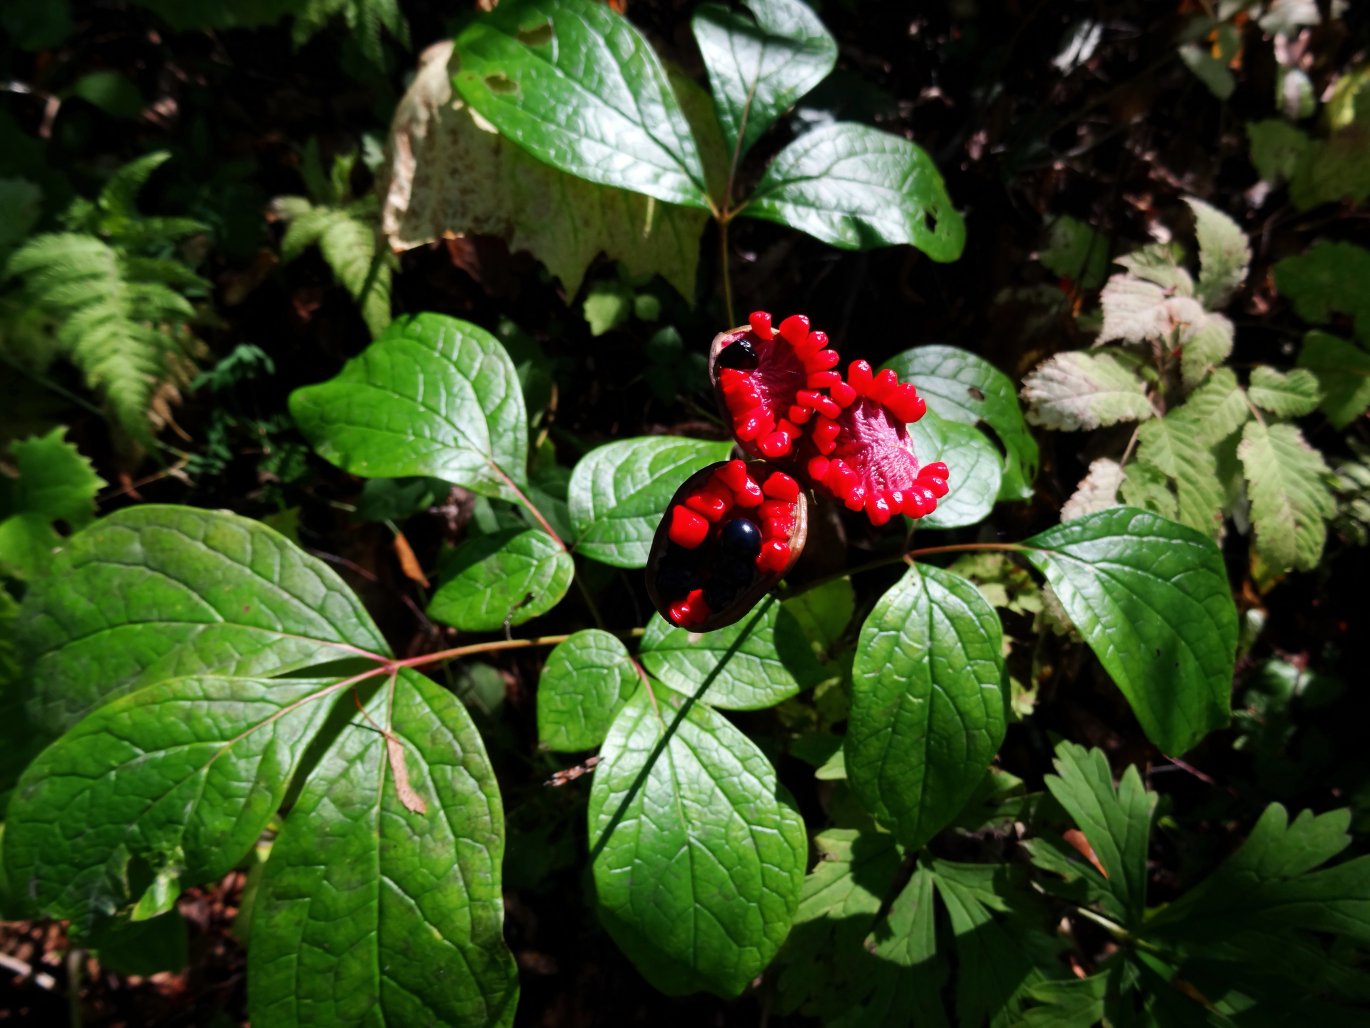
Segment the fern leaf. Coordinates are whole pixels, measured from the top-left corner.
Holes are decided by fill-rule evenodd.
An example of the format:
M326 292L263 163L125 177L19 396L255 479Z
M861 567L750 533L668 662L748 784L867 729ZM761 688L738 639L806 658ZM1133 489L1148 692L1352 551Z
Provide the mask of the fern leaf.
M291 218L281 245L282 261L295 260L308 246L317 245L336 278L348 291L359 305L363 318L373 335L378 335L391 322L391 290L393 257L378 245L376 200L369 197L345 207L313 206L300 197L283 197L272 203L279 216Z
M118 219L136 219L139 215L137 204L137 196L154 172L172 156L168 151L158 151L133 161L117 170L111 177L99 194L97 205L105 215Z

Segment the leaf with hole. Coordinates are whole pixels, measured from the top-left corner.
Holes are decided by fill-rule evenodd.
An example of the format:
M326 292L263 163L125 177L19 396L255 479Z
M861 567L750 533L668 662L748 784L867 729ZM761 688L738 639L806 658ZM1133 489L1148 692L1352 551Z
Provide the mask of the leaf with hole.
M471 20L456 38L457 65L453 84L467 103L503 135L544 162L589 181L645 194L670 203L705 209L709 203L703 161L689 125L659 59L648 42L626 18L590 0L513 0Z
M603 761L595 772L588 813L595 898L602 924L651 984L671 996L705 989L727 998L736 997L766 968L789 932L799 901L808 850L803 823L769 762L755 744L710 707L658 688L654 700L643 688L619 712L602 749Z
M290 396L290 412L318 454L350 473L366 477L432 476L484 495L517 501L520 487L526 483L527 417L516 370L503 347L493 336L474 325L435 313L397 319L370 347L327 382L298 389Z
M1069 617L1127 699L1148 737L1166 753L1180 755L1228 720L1237 637L1237 618L1222 557L1216 545L1201 533L1151 513L1122 507L1106 509L1043 532L1023 542L1029 560L1044 574Z
M1006 718L1000 619L972 583L941 569L924 566L913 569L881 598L863 625L852 670L852 701L844 747L849 785L864 807L893 830L900 842L911 849L922 845L955 817L978 784L1004 736Z
M960 213L952 206L941 175L926 152L908 140L862 125L841 122L821 127L798 138L775 157L740 212L745 216L778 222L842 249L862 250L891 245L912 245L940 263L958 259L964 247L965 229Z
M551 536L541 530L529 529L479 536L465 541L452 552L443 569L446 577L432 597L428 609L429 617L463 631L490 631L520 625L552 609L562 600L575 574L573 558Z

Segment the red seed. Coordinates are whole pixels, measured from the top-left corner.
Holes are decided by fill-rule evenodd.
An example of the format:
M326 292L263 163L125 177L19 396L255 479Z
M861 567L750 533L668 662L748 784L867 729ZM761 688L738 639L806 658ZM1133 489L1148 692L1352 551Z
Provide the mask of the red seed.
M687 549L697 548L705 539L709 530L709 523L705 518L679 503L672 508L670 527L667 534L671 541Z
M760 439L757 445L762 455L771 460L783 458L791 452L792 446L790 434L780 431L775 431Z
M909 490L905 498L904 513L915 518L924 516L936 509L936 499L930 490L916 483Z
M768 540L775 539L788 542L795 525L795 519L790 515L762 518L763 530L763 537Z
M777 540L772 540L763 544L761 551L756 560L756 566L764 572L775 573L784 571L790 561L790 549L787 543Z
M852 490L859 486L860 476L841 459L831 459L824 482L834 496L845 501L851 494Z
M906 424L915 422L922 416L926 409L926 404L917 394L915 387L904 382L883 401L887 409Z
M778 330L781 337L790 343L791 347L797 348L806 342L809 334L809 319L805 316L796 314L785 318L780 324Z
M814 420L811 436L814 444L821 454L826 455L832 453L836 446L835 441L840 432L840 427L836 422L825 417L821 416Z
M890 519L892 513L890 505L885 497L873 494L867 496L865 503L865 509L871 523L878 527L887 523Z
M702 515L711 522L716 522L732 507L732 501L730 493L726 496L710 488L706 487L688 496L685 503L692 510Z
M840 381L830 388L830 394L833 400L840 406L844 408L848 407L857 399L857 391L848 383Z
M810 373L807 377L806 384L808 388L814 390L830 388L841 382L841 375L836 371L828 370Z
M806 362L806 371L815 372L834 368L840 360L838 353L830 349L822 349Z
M773 330L771 324L771 315L763 311L756 311L749 315L749 323L753 333L763 340L769 340L773 338Z
M682 627L686 626L690 618L692 612L690 607L686 601L682 600L668 606L668 615L671 621L678 626Z
M899 382L896 373L890 369L886 369L879 372L874 378L866 391L866 395L877 402L885 402L891 393L898 388Z
M818 330L811 332L808 338L808 343L816 351L824 350L827 346L829 340L825 332Z
M919 473L919 477L930 476L945 479L949 478L949 467L944 463L939 461L929 463L923 466Z
M814 481L820 483L824 482L830 465L829 458L822 456L816 456L811 458L807 466L809 477Z
M749 477L745 462L738 459L734 459L727 462L715 472L715 477L722 481L734 493L743 488Z
M854 361L849 365L847 381L852 388L859 394L863 395L867 393L873 381L873 375L871 366L867 361L858 359Z
M797 426L805 424L809 421L812 416L813 412L810 408L794 405L790 407L788 412L789 420Z
M867 492L865 486L858 483L851 491L844 501L847 508L853 511L860 511L864 508Z
M758 507L763 501L763 495L759 485L749 478L743 487L735 491L734 498L738 507L746 509Z
M776 471L771 474L762 486L764 494L777 500L787 501L792 504L797 500L800 490L798 483L788 475L782 472Z
M755 407L738 417L735 422L734 434L741 441L750 442L774 430L774 420L772 414L760 407Z

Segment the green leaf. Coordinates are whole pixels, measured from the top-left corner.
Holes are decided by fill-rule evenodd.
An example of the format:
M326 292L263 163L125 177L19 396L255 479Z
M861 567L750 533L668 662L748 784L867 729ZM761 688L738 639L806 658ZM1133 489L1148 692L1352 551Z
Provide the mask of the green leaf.
M640 658L647 671L673 690L720 708L752 710L770 707L821 681L827 675L817 662L798 622L774 597L769 597L741 621L721 629L698 635L676 627L657 616L649 622L641 645Z
M453 574L440 585L429 604L428 613L433 619L465 631L491 631L520 625L554 608L564 596L576 571L570 554L545 532L538 530L513 530L491 535L479 536L462 543L452 555L449 569Z
M709 464L728 458L732 443L657 436L623 440L595 448L575 465L568 490L569 513L576 530L575 549L594 560L620 567L635 568L645 566L654 534L678 485L689 476Z
M1122 354L1104 350L1064 352L1049 358L1027 375L1023 383L1022 396L1028 405L1027 422L1051 429L1068 431L1098 428L1119 423L1146 419L1153 413L1144 382L1130 361Z
M1147 792L1135 766L1128 766L1115 790L1107 758L1101 749L1088 750L1067 741L1057 745L1054 763L1057 774L1045 776L1045 785L1084 834L1103 870L1103 884L1107 890L1104 912L1118 919L1127 928L1139 927L1146 904L1148 844L1156 794Z
M1353 316L1357 337L1370 340L1370 294L1359 284L1370 280L1370 250L1345 242L1319 241L1302 254L1282 259L1274 267L1275 284L1280 293L1287 295L1299 317L1312 324L1322 324L1330 321L1334 312Z
M378 68L385 69L385 50L382 42L383 31L407 48L409 44L409 29L397 0L294 0L288 8L295 17L292 33L293 44L298 48L341 15L351 36L356 40L363 55ZM242 7L241 3L234 3L231 7ZM168 0L158 0L165 5Z
M619 710L640 682L640 676L628 651L616 637L601 629L577 631L551 651L539 677L537 697L538 737L542 745L559 752L573 752L595 748L601 744Z
M706 989L728 998L738 996L769 963L790 930L800 899L808 848L803 823L764 755L754 743L709 707L658 689L654 701L645 687L628 701L613 724L596 771L589 806L592 871L601 921L626 955L655 987L671 996Z
M1370 195L1370 163L1366 159L1370 149L1370 124L1358 121L1334 132L1325 139L1315 140L1296 169L1290 184L1290 196L1298 210L1307 210L1320 204L1350 201L1353 205L1361 203Z
M1251 417L1251 409L1233 371L1227 368L1216 369L1186 400L1181 407L1173 409L1172 416L1176 413L1182 414L1200 444L1214 445L1227 439Z
M512 1022L517 996L517 968L503 941L503 909L500 879L505 837L498 788L480 737L463 705L446 690L412 670L404 669L360 711L354 711L309 777L272 850L255 900L249 948L249 1012L254 1023L287 1025L379 1022L401 1024L506 1025Z
M1083 222L1068 215L1061 215L1049 225L1049 243L1038 253L1038 260L1056 276L1068 279L1083 289L1093 289L1103 282L1107 269L1109 245L1107 236L1095 230Z
M956 261L964 248L965 228L960 214L953 208L941 175L926 152L906 139L862 125L837 122L817 129L795 140L775 157L742 210L743 215L787 225L839 248L857 250L903 244L915 246L937 262Z
M491 235L504 239L511 250L526 250L543 262L571 297L578 292L587 268L602 254L621 263L630 280L641 280L658 273L686 298L694 297L700 238L709 216L701 210L660 203L651 197L590 182L547 165L487 126L464 100L454 95L449 67L453 46L447 41L425 50L419 72L401 101L392 124L381 215L382 229L392 250L406 250L454 235Z
M1153 341L1168 343L1185 339L1204 322L1206 314L1201 304L1190 296L1175 294L1171 287L1121 273L1110 278L1100 295L1103 318L1098 343L1118 340L1134 343Z
M1347 341L1320 331L1310 331L1305 337L1297 362L1298 366L1310 370L1316 377L1322 397L1320 406L1334 426L1341 430L1360 417L1370 405L1370 355Z
M35 583L25 597L18 628L32 666L32 713L40 728L55 735L73 725L94 707L161 678L204 673L243 677L283 673L367 653L387 654L387 645L352 591L324 564L260 523L226 513L157 505L141 505L115 513L71 537L54 562L52 573Z
M1105 1002L1110 976L1106 971L1080 979L1069 979L1045 981L1032 986L1026 991L1029 998L1043 1005L1027 1009L1018 1025L1022 1028L1076 1028L1081 1025L1093 1025L1101 1022L1105 1014Z
M1247 123L1246 128L1252 163L1264 181L1273 185L1278 185L1292 178L1306 156L1311 144L1307 134L1283 119L1267 119Z
M1296 426L1285 424L1267 425L1254 420L1245 427L1238 452L1246 478L1258 553L1276 572L1289 569L1310 570L1318 565L1326 535L1326 520L1332 516L1336 507L1326 481L1330 472L1320 452L1310 446Z
M350 473L366 477L433 476L484 495L518 501L518 487L526 483L527 420L522 393L513 364L497 340L479 327L440 314L421 314L395 320L376 342L327 382L295 390L290 396L290 411L317 453Z
M1253 369L1248 390L1249 397L1255 405L1280 417L1297 417L1305 415L1315 410L1322 398L1317 379L1312 372L1305 369L1295 369L1287 373L1281 373L1266 365L1259 365Z
M1072 621L1127 699L1148 737L1166 753L1179 755L1193 747L1206 733L1228 721L1237 636L1237 619L1221 554L1213 542L1196 531L1155 515L1129 508L1112 508L1048 530L1023 542L1028 558L1045 576Z
M1032 495L1031 485L1038 469L1038 447L1025 423L1013 382L984 358L955 347L933 345L913 348L891 358L883 367L895 370L902 380L912 380L933 411L941 418L973 425L983 421L993 430L1005 449L1004 471L999 495L1000 499L1026 499Z
M0 474L0 569L22 578L36 578L48 569L53 551L62 543L53 523L61 521L75 530L85 526L94 516L96 494L105 483L95 473L89 461L81 455L75 446L63 439L66 429L59 426L44 436L36 436L11 444L10 453L18 472L17 478L9 479Z
M14 248L22 244L42 215L43 205L43 190L37 185L21 177L0 177L0 210L3 214L3 219L0 223L0 267Z
M745 0L748 15L711 3L696 8L691 25L709 76L716 111L728 151L739 160L780 116L829 74L837 61L837 44L810 7L798 0Z
M1186 409L1182 407L1143 424L1138 431L1137 462L1157 469L1173 483L1177 504L1176 520L1213 538L1221 534L1223 522L1223 496L1215 457L1202 438L1203 430L1199 422L1188 416Z
M583 314L593 336L597 337L628 322L632 316L633 304L633 293L630 286L615 280L593 283L588 289L582 305Z
M288 225L281 247L283 261L293 261L310 246L317 246L337 279L355 300L372 335L380 336L392 320L391 297L393 257L377 246L377 203L372 197L342 206L312 206L304 197L279 197L272 206Z
M1229 319L1220 314L1206 313L1203 319L1183 342L1180 353L1182 378L1186 385L1192 387L1203 381L1209 373L1228 359L1232 351L1234 340L1234 327Z
M1219 100L1227 100L1235 90L1236 84L1235 78L1225 62L1213 56L1206 48L1194 43L1185 43L1177 48L1179 56L1190 70L1209 90Z
M961 422L944 420L929 412L908 428L921 463L940 461L947 464L950 470L948 495L939 500L936 511L916 521L923 527L946 529L976 524L990 513L1000 492L1002 469L1001 455L986 436L974 427Z
M918 848L955 817L977 786L1003 738L1006 718L1000 619L972 583L939 568L916 567L880 599L863 626L852 671L852 701L844 747L849 785L861 803L909 848Z
M784 600L781 607L795 618L814 649L820 654L828 654L844 634L855 612L855 593L850 578L837 578L804 590Z
M8 878L44 916L71 919L83 932L139 900L143 890L161 888L158 879L187 886L224 876L253 845L280 804L309 737L318 729L330 705L318 701L337 692L338 682L308 679L257 679L200 675L165 680L125 695L85 718L33 762L18 784L6 818L5 859Z
M1191 197L1185 200L1194 214L1201 269L1197 290L1197 298L1210 310L1218 310L1225 306L1235 292L1245 280L1251 260L1250 244L1245 234L1231 217L1206 203Z
M453 82L464 99L503 135L542 161L589 181L645 194L670 203L705 209L709 203L703 163L688 123L661 64L647 40L625 18L590 0L515 0L471 21L456 37L457 67Z
M1169 478L1158 467L1133 461L1125 470L1120 495L1124 504L1152 512L1171 520L1176 520L1178 516L1178 503Z

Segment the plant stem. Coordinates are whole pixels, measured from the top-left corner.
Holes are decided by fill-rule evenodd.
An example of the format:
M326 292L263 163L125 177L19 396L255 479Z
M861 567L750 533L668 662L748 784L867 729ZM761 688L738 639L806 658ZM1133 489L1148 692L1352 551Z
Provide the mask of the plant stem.
M719 231L721 269L724 297L726 321L729 326L734 325L735 321L733 301L730 277L728 236L729 220L721 217L718 221Z
M571 634L558 634L530 638L495 640L471 644L397 660L387 660L381 668L388 671L406 667L420 667L481 653L556 645L570 638ZM613 633L622 637L637 638L644 634L646 629L637 628L624 632Z

